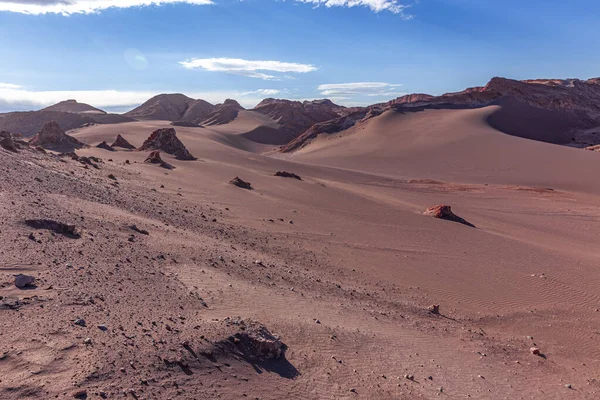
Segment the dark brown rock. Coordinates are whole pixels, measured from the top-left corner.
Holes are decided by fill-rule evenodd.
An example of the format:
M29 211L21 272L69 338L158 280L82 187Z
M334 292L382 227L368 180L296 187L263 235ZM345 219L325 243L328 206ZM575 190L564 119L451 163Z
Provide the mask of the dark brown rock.
M195 160L196 158L190 154L190 153L181 141L177 138L175 129L171 128L163 128L155 131L152 134L143 144L138 150L159 150L175 156L179 160Z
M293 178L298 180L302 180L300 176L299 176L294 173L292 173L284 171L280 171L276 172L275 176L289 178Z
M81 234L75 225L66 224L61 222L47 219L28 219L30 220L25 220L25 224L30 227L36 229L45 229L53 231L53 232L74 237L80 237Z
M243 181L241 178L237 177L236 177L229 182L229 183L241 188L249 190L253 190L253 189L250 182Z
M104 141L100 143L95 147L103 149L110 151L115 151L115 149L109 145L108 144L106 141Z
M161 156L160 155L160 151L152 151L145 160L144 162L146 163L157 164L164 168L169 169L173 169L174 167L170 164L162 160Z
M58 124L54 121L50 121L44 125L40 132L33 137L28 143L32 146L39 146L45 149L60 151L71 151L75 149L85 148L89 146L66 134Z
M446 205L439 205L428 208L423 214L440 219L456 222L472 227L476 227L475 226L462 218L458 216L453 213L450 206Z
M131 150L136 149L134 148L136 147L131 144L119 134L116 139L114 143L111 146L112 148L117 147L119 147Z
M18 152L17 146L12 138L13 137L6 137L0 139L0 146L5 149L12 152Z

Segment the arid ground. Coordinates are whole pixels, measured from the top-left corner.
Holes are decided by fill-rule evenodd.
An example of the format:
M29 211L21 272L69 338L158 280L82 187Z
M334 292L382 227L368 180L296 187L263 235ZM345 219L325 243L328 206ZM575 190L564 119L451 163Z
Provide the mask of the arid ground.
M94 147L102 141L111 144L119 133L137 148L157 129L170 127L168 121L142 121L84 127L69 133L92 148L75 150L78 156L99 156L98 169L70 158L24 149L16 153L0 149L0 398L271 399L596 399L600 397L600 296L600 243L600 153L506 135L487 123L498 105L473 109L431 109L415 112L388 111L339 133L320 137L293 153L282 153L264 137L276 129L254 112L241 110L232 122L207 127L176 127L177 136L197 160L179 160L161 151L161 158L175 169L144 163L148 151L107 150ZM252 352L241 333L265 327L285 345L281 357L269 358ZM79 237L26 225L30 219L49 219L77 226ZM427 207L445 204L472 226L422 215ZM36 283L21 290L14 286L15 274L32 275ZM252 191L228 184L235 176L251 183ZM302 180L275 176L279 170L297 174ZM428 311L439 304L439 314Z

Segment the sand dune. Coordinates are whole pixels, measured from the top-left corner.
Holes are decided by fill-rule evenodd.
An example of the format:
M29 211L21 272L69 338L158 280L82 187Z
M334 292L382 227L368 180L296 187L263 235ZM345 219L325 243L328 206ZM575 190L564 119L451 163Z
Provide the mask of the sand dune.
M290 156L293 160L350 169L373 173L396 178L423 178L466 183L512 184L560 188L597 193L598 186L594 172L600 165L600 158L577 149L537 142L507 135L490 126L490 120L499 125L505 123L501 118L506 111L500 106L490 106L484 108L461 110L428 110L402 113L389 111L364 123L334 135L323 135L309 145Z

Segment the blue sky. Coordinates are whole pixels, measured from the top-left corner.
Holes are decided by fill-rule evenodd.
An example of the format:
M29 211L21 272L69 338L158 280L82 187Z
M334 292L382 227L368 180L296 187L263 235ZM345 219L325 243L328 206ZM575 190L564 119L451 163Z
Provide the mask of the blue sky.
M600 76L600 31L597 27L600 5L597 1L511 0L294 0L163 0L160 6L149 0L0 0L0 111L36 109L63 99L74 98L108 110L126 111L155 94L179 92L216 103L232 96L249 108L265 97L299 99L328 98L345 105L364 105L388 100L405 93L421 92L439 94L485 84L493 75L519 79L546 77L560 78Z

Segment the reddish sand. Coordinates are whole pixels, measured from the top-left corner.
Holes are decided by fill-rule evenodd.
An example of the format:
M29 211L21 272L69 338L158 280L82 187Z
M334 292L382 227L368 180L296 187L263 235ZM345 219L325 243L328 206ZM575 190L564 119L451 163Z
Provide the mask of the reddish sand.
M198 160L184 162L161 152L173 171L143 162L148 152L126 151L110 152L93 147L76 152L105 159L98 170L36 153L0 151L0 168L7 177L0 182L2 259L0 296L27 302L17 310L2 309L3 327L0 336L0 398L66 398L85 388L90 399L102 391L112 398L135 395L139 398L382 399L444 398L507 399L593 399L599 397L597 327L600 322L598 256L600 208L599 157L598 153L526 140L498 132L487 123L495 106L473 110L433 110L404 114L390 111L341 133L320 137L294 154L273 153L275 146L256 143L246 133L269 125L253 112L242 111L232 123L200 129L176 127L177 136ZM239 317L260 321L287 345L285 358L274 361L248 359L221 345L233 332L225 317ZM89 145L114 141L118 133L138 148L156 128L170 127L167 120L82 128L73 136ZM33 230L21 222L31 216L73 221L85 231L80 240L35 230L41 244L27 237ZM421 215L428 207L444 203L475 227ZM20 291L11 284L12 274L28 273L40 279L37 289ZM237 176L253 185L246 191L228 183ZM276 171L290 171L303 180L274 177ZM430 305L439 303L441 316L427 312ZM134 223L151 234L139 234L128 227ZM75 318L85 318L87 328L72 324ZM545 357L530 354L530 347L537 347ZM107 324L108 332L99 331L97 324ZM265 131L262 142L273 141Z

